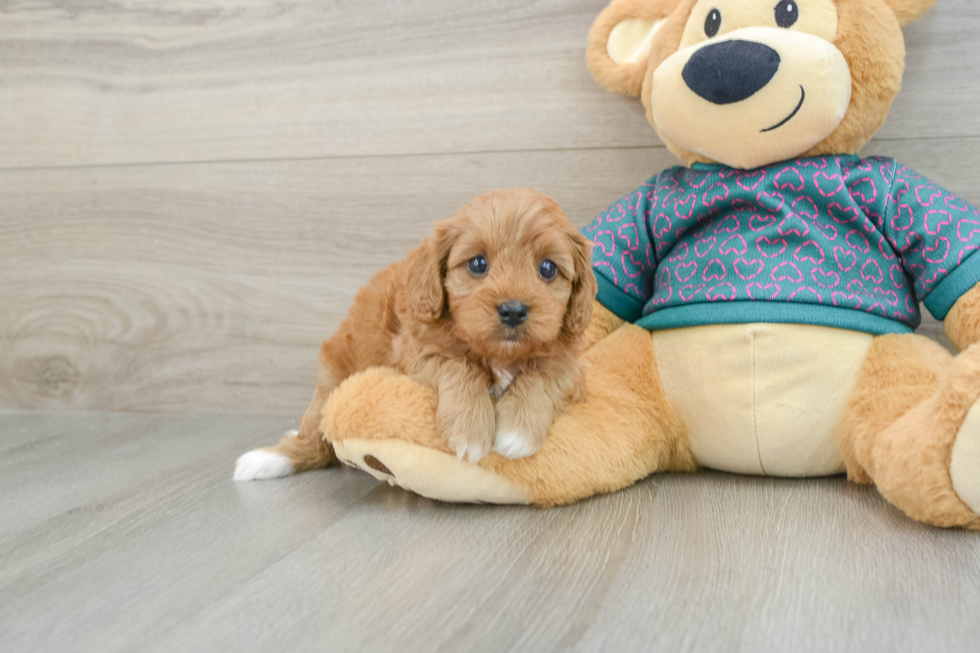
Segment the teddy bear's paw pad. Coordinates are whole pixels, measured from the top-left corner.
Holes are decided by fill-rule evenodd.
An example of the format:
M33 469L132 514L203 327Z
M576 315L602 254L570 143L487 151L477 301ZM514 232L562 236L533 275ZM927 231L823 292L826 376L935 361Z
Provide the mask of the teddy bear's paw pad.
M236 462L233 477L234 481L264 480L287 476L296 472L291 462L285 455L264 449L257 449L248 452L239 457Z
M954 490L962 501L976 514L980 516L980 403L976 403L970 410L960 428L953 446L950 464L950 475Z
M367 472L377 479L435 500L464 503L527 504L531 501L528 493L504 478L479 466L458 460L456 456L419 445L396 439L373 440L347 439L333 442L335 454L342 463Z
M373 455L368 454L364 456L363 461L368 467L393 478L394 474L379 460Z

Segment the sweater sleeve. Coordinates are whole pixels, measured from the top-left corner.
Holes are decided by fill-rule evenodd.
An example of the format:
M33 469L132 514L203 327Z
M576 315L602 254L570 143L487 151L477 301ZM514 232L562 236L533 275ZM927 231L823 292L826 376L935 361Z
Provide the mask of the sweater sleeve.
M980 249L980 210L901 164L896 164L887 204L884 226L885 236L902 262L902 266L913 283L917 301L923 301L926 307L936 319L942 320L960 297L980 281L980 256L973 255Z
M598 282L598 301L625 321L634 322L641 317L644 306L652 295L656 263L652 240L647 227L648 218L656 202L657 177L653 177L637 190L612 205L582 230L583 234L594 242L592 254L594 271Z

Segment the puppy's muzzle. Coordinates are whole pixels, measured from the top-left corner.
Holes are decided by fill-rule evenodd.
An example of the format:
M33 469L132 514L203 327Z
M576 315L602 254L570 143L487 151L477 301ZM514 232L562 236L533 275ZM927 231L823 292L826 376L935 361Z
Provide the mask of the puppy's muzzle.
M764 44L745 40L730 40L703 47L692 56L682 70L682 77L689 88L700 97L714 104L723 105L742 101L752 96L766 86L776 73L780 64L780 57L776 50Z
M529 307L523 303L515 301L509 301L501 303L497 307L497 313L502 323L509 327L514 328L524 323L527 319L529 311Z

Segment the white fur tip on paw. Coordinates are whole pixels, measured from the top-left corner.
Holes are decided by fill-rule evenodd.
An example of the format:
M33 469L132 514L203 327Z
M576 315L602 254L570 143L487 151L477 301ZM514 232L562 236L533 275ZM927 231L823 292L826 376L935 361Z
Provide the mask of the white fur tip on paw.
M493 450L497 453L509 459L517 459L529 457L538 451L533 445L530 437L515 431L509 431L496 434Z
M461 461L465 459L469 462L475 464L485 456L487 452L483 448L482 446L475 443L469 443L464 441L456 446L456 452L457 458Z
M294 473L294 469L288 458L282 454L260 449L244 453L236 462L233 478L236 481L263 480L287 476Z

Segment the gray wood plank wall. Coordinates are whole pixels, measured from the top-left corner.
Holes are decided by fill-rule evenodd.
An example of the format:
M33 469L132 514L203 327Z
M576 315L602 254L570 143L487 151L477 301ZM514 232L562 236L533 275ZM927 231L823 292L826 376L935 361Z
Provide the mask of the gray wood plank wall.
M340 322L356 290L377 269L404 254L438 220L483 190L511 185L530 185L554 196L579 226L659 169L675 163L646 123L638 102L604 93L590 78L583 61L584 36L605 0L455 2L451 0L323 2L317 0L58 3L15 1L0 4L0 407L299 415L313 386L317 344ZM892 155L975 203L980 203L980 47L980 2L941 0L927 19L907 29L908 72L891 117L865 153ZM926 323L925 332L939 334L938 324Z

